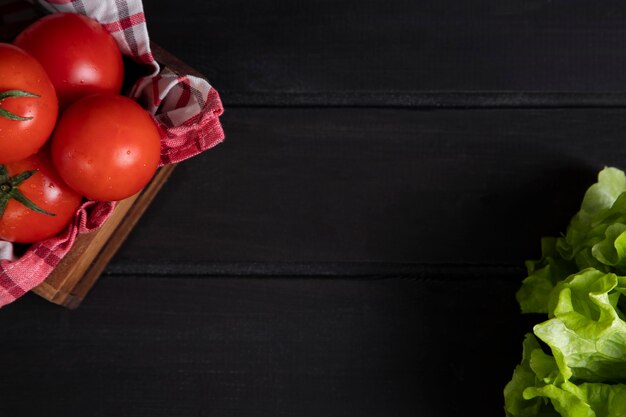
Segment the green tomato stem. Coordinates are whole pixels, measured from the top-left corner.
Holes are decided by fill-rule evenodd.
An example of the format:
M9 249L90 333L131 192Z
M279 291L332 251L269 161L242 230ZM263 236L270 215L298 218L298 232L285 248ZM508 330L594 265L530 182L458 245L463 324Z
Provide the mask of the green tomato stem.
M42 209L24 195L18 188L22 183L37 173L37 170L33 170L25 171L12 177L8 173L4 165L0 165L0 218L1 218L10 200L13 199L20 203L29 209L42 214L50 216L55 216L55 214Z
M0 102L5 99L12 98L19 98L24 97L39 98L39 95L22 90L8 90L0 93ZM0 108L0 116L10 120L17 121L24 121L31 120L33 117L23 117L15 114L5 109Z

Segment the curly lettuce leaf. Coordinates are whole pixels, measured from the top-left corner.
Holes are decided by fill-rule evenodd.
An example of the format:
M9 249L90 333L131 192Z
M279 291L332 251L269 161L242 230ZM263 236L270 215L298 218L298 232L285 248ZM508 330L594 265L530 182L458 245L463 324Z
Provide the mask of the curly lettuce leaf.
M622 319L623 315L617 305L622 294L626 292L626 278L590 268L573 275L558 284L553 291L549 303L551 319L534 326L534 333L550 347L560 370L566 380L573 378L588 381L626 380L626 322Z
M548 302L550 295L556 284L577 271L575 265L571 262L564 260L559 254L556 249L556 245L557 239L553 237L546 237L541 240L542 252L542 259L539 261L526 261L526 267L529 275L522 281L522 285L516 295L517 300L523 313L548 313Z
M626 274L626 175L619 169L608 167L598 173L598 182L592 185L585 194L579 211L572 219L564 236L542 239L542 258L537 261L527 261L526 265L528 274L516 296L523 313L548 313L547 303L556 284L577 271L588 268L594 268L604 272L614 272L622 275Z
M523 394L525 399L532 400L542 398L549 399L557 415L564 417L626 417L626 385L620 384L592 383L584 383L577 385L570 382L566 382L559 385L548 385L541 387L528 387Z
M607 226L604 235L604 239L593 245L591 249L593 257L604 264L622 269L626 266L626 224L622 223L616 223Z
M608 272L623 272L626 265L626 259L624 259L624 230L623 226L626 222L626 193L622 193L609 208L599 211L585 221L580 221L578 216L574 218L568 227L566 235L557 240L557 250L564 259L573 260L577 267L581 269L592 267Z
M598 243L607 240L607 229L617 223L626 223L626 176L622 170L608 167L598 173L598 182L594 184L586 191L579 211L571 220L565 235L557 240L556 248L560 256L564 259L574 261L579 269L591 267L609 272L604 266L615 266L613 262L609 263L603 262L606 258L600 259L596 257L593 249Z
M543 352L533 334L527 334L524 340L522 362L515 368L512 379L504 388L505 414L509 417L626 417L626 385L622 384L600 383L585 382L578 384L565 380L558 367L555 358Z
M559 370L554 359L542 351L536 338L531 334L526 334L523 344L522 362L514 369L512 380L505 386L504 391L505 412L507 417L533 417L537 416L548 417L555 417L559 416L550 402L538 395L532 398L524 398L524 391L530 387L543 387L547 384L556 382L559 374Z
M546 313L549 319L533 327L534 335L527 335L524 344L522 362L515 369L512 379L504 389L506 415L510 417L553 416L574 417L626 417L626 324L624 311L620 307L626 308L626 273L626 175L616 168L606 168L598 174L598 182L587 190L579 211L571 220L563 237L542 238L542 256L540 260L526 262L528 274L516 296L523 312ZM544 352L535 336L546 344Z
M626 189L626 176L623 171L613 167L606 167L598 173L598 182L590 187L584 195L580 210L576 217L578 221L584 222L590 224L596 218L611 208L617 199Z

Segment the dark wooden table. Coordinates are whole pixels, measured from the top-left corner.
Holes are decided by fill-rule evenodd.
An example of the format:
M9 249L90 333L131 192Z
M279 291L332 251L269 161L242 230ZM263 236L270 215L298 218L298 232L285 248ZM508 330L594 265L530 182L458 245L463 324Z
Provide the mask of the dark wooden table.
M577 209L583 193L605 164L626 168L626 6L623 1L508 0L463 2L450 0L396 1L187 1L144 2L152 39L207 75L224 100L227 141L214 150L180 165L82 306L70 312L30 294L0 311L0 416L351 416L503 416L502 389L520 358L522 337L539 318L521 315L513 296L524 276L523 260L539 256L539 238L560 233Z

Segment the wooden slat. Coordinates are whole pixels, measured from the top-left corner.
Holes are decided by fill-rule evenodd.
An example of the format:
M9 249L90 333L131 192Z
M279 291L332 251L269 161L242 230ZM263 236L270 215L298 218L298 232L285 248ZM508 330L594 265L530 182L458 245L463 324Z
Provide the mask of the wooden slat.
M538 319L520 315L513 296L520 278L512 275L470 281L443 279L334 280L291 277L283 279L200 279L193 277L164 278L128 276L105 276L79 310L70 312L28 296L4 308L0 317L1 413L9 416L32 415L72 416L121 414L138 417L209 416L231 417L254 416L465 416L469 406L487 416L502 416L502 389L520 359L523 336Z
M221 93L226 106L311 104L320 106L343 104L399 105L423 102L421 96L439 92L565 92L606 93L625 92L626 62L625 34L626 4L620 0L595 1L539 0L465 1L451 0L352 0L337 2L311 0L289 3L270 0L213 2L190 0L182 8L177 0L145 2L146 17L153 39L208 76ZM510 94L508 98L519 103L542 103L530 96ZM481 104L484 95L476 95L473 100ZM604 97L594 96L598 103L605 103Z
M431 111L375 109L236 109L227 109L222 118L227 136L225 142L210 152L182 164L113 262L116 274L150 265L151 271L194 271L201 274L219 271L219 264L235 265L243 275L287 268L291 273L309 274L318 264L365 263L434 264L466 264L523 266L523 260L540 255L539 238L546 234L559 235L579 207L584 191L596 180L597 173L605 164L626 168L626 109L482 110Z

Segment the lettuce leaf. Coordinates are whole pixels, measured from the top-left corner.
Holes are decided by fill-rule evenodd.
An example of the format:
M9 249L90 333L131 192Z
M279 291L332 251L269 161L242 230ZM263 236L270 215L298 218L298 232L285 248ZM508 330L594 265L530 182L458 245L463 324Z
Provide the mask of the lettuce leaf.
M626 319L626 217L626 175L616 168L605 168L598 174L598 182L590 187L585 194L580 209L570 222L564 236L542 238L542 259L526 262L527 275L516 295L522 312L545 313L548 319L534 326L533 333L525 336L521 363L515 369L511 380L504 389L505 412L508 417L553 416L574 417L626 417Z
M537 340L532 334L526 334L523 344L522 362L514 369L512 380L505 386L504 391L505 412L507 417L533 417L537 416L548 417L558 417L559 415L549 401L539 395L533 397L524 398L524 391L529 387L543 388L546 384L556 382L559 370L553 358L543 353Z
M562 417L626 417L626 385L620 384L592 383L584 383L577 385L569 382L559 385L547 385L541 388L529 387L523 392L524 398L531 400L541 398L549 399L555 411Z
M571 276L558 284L552 292L549 302L551 319L534 326L534 333L550 347L562 374L566 380L573 378L587 381L626 380L626 322L622 319L623 315L617 306L621 295L626 292L626 277L619 276L589 268Z
M547 313L549 309L547 303L556 284L575 272L588 268L593 268L605 272L613 272L619 275L626 275L626 175L619 169L608 167L598 173L598 182L594 184L586 191L579 212L572 218L564 236L542 239L542 259L535 261L527 261L526 265L528 274L516 296L523 313Z
M557 239L553 237L546 237L541 240L542 254L542 259L539 261L526 261L526 267L529 275L522 281L522 285L515 297L519 303L523 313L548 313L548 303L550 295L556 284L577 271L575 264L562 258L556 249Z
M563 379L555 359L551 356L543 352L538 342L532 334L527 334L524 341L522 362L515 368L512 379L504 388L505 414L509 417L626 417L626 385L622 384L598 383L585 382L578 384Z

